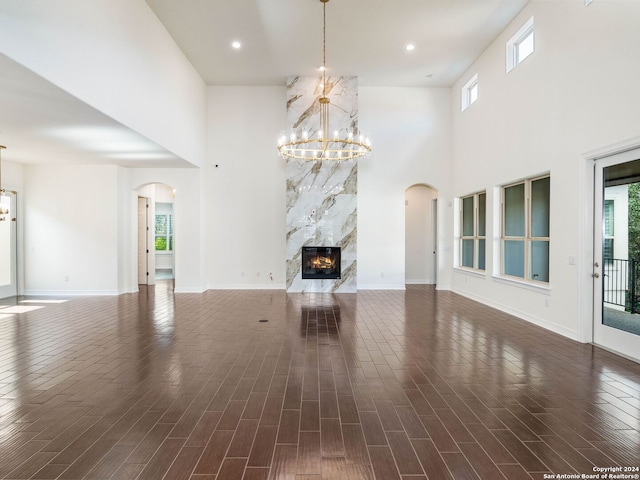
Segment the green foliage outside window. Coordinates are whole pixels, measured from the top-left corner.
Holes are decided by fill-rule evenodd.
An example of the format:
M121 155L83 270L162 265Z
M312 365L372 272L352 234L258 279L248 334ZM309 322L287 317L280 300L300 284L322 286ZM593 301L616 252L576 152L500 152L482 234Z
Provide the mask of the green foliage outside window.
M630 259L640 260L640 183L633 183L628 185L628 209L628 246L629 250L628 255Z
M155 242L155 250L158 251L166 251L167 249L167 242L166 238L162 237L156 237Z

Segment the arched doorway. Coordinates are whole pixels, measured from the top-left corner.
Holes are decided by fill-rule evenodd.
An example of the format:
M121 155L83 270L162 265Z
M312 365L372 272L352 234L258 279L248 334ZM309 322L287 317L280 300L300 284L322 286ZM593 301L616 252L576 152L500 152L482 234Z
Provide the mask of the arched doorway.
M405 192L405 284L437 284L437 197L438 193L436 189L424 184L417 184L408 188Z
M160 280L173 280L175 276L175 260L174 256L175 248L174 214L175 188L161 183L145 184L136 189L137 199L137 276L139 285L153 285Z

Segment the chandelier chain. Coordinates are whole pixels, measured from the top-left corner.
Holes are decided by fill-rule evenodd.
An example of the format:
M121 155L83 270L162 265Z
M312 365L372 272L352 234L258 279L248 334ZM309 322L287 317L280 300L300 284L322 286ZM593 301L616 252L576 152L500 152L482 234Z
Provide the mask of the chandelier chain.
M326 3L328 2L323 2L323 85L322 94L324 98L326 95Z

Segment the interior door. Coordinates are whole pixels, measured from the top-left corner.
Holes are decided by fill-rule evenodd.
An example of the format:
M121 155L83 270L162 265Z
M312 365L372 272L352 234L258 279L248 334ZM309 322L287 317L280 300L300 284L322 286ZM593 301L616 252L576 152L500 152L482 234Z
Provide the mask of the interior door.
M0 298L5 298L17 295L17 258L16 207L16 192L8 191L0 192Z
M430 228L431 243L429 247L432 253L431 276L433 284L437 284L438 262L438 218L437 211L438 204L437 198L431 200L431 230Z
M638 149L595 160L594 203L594 257L593 268L594 290L594 307L593 338L595 344L633 359L640 361L640 149Z

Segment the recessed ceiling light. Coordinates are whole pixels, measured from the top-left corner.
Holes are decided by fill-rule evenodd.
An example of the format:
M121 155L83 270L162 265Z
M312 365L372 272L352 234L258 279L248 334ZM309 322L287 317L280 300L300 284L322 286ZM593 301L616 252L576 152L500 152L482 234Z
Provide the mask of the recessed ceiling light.
M408 51L413 51L415 49L415 45L413 44L407 44L405 48Z
M232 44L231 44L234 49L240 49L242 45L241 42L236 40L237 41L233 41Z
M320 71L324 71L325 70L325 66L322 66L318 67L319 72Z

